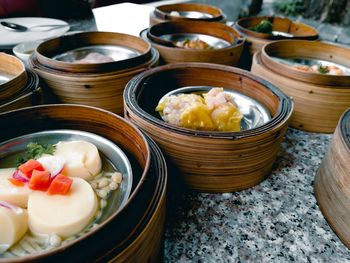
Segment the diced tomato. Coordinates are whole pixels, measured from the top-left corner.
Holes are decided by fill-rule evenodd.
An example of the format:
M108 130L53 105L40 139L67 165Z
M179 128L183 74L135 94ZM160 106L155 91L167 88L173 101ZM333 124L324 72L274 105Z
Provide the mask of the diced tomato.
M37 161L33 159L30 159L25 163L19 166L18 168L23 174L29 178L31 178L33 170L42 171L44 171L45 170L43 166Z
M13 185L18 186L24 186L24 182L21 181L17 179L10 177L12 178L8 178L8 179Z
M36 190L46 191L48 188L50 184L50 173L47 171L45 171L33 170L29 183L29 188Z
M59 174L53 179L47 193L51 195L58 194L64 195L68 193L71 187L73 180L70 178L61 174Z

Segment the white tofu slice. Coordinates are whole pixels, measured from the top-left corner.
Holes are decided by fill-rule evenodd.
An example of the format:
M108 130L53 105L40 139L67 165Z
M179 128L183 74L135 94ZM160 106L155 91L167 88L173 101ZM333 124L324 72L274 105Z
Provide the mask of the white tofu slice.
M71 188L68 194L64 195L48 195L47 193L39 191L34 191L30 194L28 204L29 227L32 232L36 234L56 234L64 238L71 236L78 233L86 227L90 223L97 211L98 205L97 198L90 184L83 179L76 177L72 177L73 181Z

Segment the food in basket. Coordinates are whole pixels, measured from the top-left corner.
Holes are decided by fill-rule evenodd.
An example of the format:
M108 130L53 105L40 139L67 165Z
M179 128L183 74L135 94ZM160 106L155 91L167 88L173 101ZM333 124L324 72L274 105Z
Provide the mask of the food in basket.
M342 76L345 75L345 72L339 67L335 65L329 65L315 64L311 66L305 65L295 65L294 68L300 71L308 72L312 73L316 73L325 74Z
M204 41L197 38L195 39L187 39L183 41L177 41L175 44L176 46L187 49L192 49L203 50L212 49L212 48L209 44Z
M249 29L256 32L268 34L272 34L273 29L273 25L270 21L266 20L262 20L259 24L253 27L250 27Z
M112 165L103 165L104 157L100 155L96 146L90 142L82 141L61 141L56 144L46 146L35 143L29 143L25 154L21 153L16 168L6 168L0 169L0 258L5 257L21 256L38 252L59 246L64 243L73 240L89 231L98 224L104 209L107 205L112 191L118 189L123 177Z
M202 94L185 94L171 95L161 100L156 108L156 109L161 115L164 120L169 123L186 128L198 130L215 131L231 132L240 130L240 124L243 116L230 94L225 93L223 88L213 88L208 93Z
M113 62L114 60L114 59L108 56L104 55L100 53L94 52L90 52L92 53L88 53L84 58L76 60L72 63L83 64L101 63Z

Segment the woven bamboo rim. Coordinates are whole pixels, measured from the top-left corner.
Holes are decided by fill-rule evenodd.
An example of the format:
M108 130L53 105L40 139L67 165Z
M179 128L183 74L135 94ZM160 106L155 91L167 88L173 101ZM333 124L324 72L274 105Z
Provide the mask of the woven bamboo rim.
M185 64L173 64L152 69L137 76L128 83L124 93L125 116L150 135L160 146L164 152L179 168L187 185L193 189L208 192L224 192L241 190L255 185L263 180L270 171L286 129L293 108L292 101L278 89L245 71L225 66L200 63L187 63ZM229 88L239 91L248 96L255 98L269 110L273 117L270 121L261 126L254 129L238 132L216 132L196 131L173 126L161 120L153 111L160 97L175 87L205 85ZM158 86L153 83L162 83L163 76L167 83L172 83L171 87ZM142 93L148 91L147 97L151 99L146 100ZM156 82L151 82L153 77ZM146 81L147 85L143 86Z
M16 94L6 100L3 100L0 104L0 112L4 112L21 108L32 106L43 103L42 96L42 90L39 84L39 78L37 74L30 70L27 70L27 82L23 88Z
M207 62L228 65L237 65L243 49L244 41L235 29L221 23L215 22L189 21L179 21L175 22L168 22L155 25L145 31L141 32L141 36L152 44L159 52L162 60L166 63L191 62ZM147 37L147 31L151 35L158 36L167 33L197 33L209 35L221 38L232 44L226 48L202 50L187 49L175 47L171 47L160 44L153 41Z
M150 26L160 23L168 21L178 21L191 20L202 21L215 22L213 21L223 22L226 20L226 16L223 14L222 10L216 7L210 5L195 3L181 3L175 4L164 5L156 7L154 11L150 13ZM190 18L178 16L174 16L169 13L173 11L195 11L205 13L212 15L212 18Z
M292 57L325 60L333 62L350 68L350 49L337 45L316 41L290 40L285 40L281 41L277 41L264 46L261 53L261 59L263 64L272 71L276 72L286 77L291 78L309 83L339 87L338 86L350 87L350 75L341 76L313 73L305 72L297 70L290 66L282 63L272 58L272 57L285 58L294 58Z
M143 64L151 58L151 47L149 43L137 37L121 33L103 32L86 32L65 36L63 36L46 41L40 44L35 51L36 56L40 64L49 68L56 69L62 71L79 73L97 73L109 71L114 71L137 66ZM89 63L91 64L71 63L52 59L53 56L60 54L73 49L91 45L119 45L134 49L140 52L141 55L131 58L123 60L104 63Z
M78 105L55 105L44 105L21 109L0 114L0 124L3 128L6 123L6 129L0 130L1 141L25 134L38 131L58 128L61 129L78 129L98 134L116 143L135 158L142 169L140 179L134 187L127 203L124 207L115 212L107 219L97 227L86 234L67 244L51 250L26 257L12 259L0 260L0 262L21 262L24 260L45 260L45 258L54 256L56 258L65 253L70 254L69 249L77 249L79 245L87 240L93 240L97 233L102 232L111 224L123 214L137 197L149 175L150 164L151 156L148 142L142 133L132 124L126 121L120 117L110 112L91 107ZM25 129L18 129L18 119L21 123Z
M275 36L268 34L263 33L255 32L248 28L258 25L262 20L266 20L270 21L273 25L273 29L277 31L289 33L295 35L289 39L295 39L314 40L318 39L318 31L314 28L310 26L303 23L299 23L286 18L280 17L262 16L260 17L250 17L242 18L235 23L235 28L239 31L242 36L246 38L249 50L251 55L252 55L256 52L261 50L263 46L269 43L274 40L283 39L287 39L287 37L281 36Z
M25 85L27 81L27 74L23 62L19 59L14 56L3 53L0 53L0 72L4 73L8 75L13 76L13 78L6 82L0 85L0 102L1 102L11 97L15 96Z
M306 131L328 133L334 132L334 130L342 113L350 106L350 90L346 87L342 87L322 85L318 85L297 80L284 76L281 69L277 72L273 71L266 67L262 61L260 51L254 55L253 59L252 72L257 75L268 80L282 90L291 97L292 97L295 104L295 109L290 123L292 127Z
M346 246L350 249L350 207L349 203L350 193L350 179L349 181L350 167L349 161L350 155L350 109L348 109L342 116L336 129L331 143L317 173L315 180L315 193L318 204L323 214L331 227Z
M40 64L35 55L30 58L29 63L30 67L41 77L43 81L53 92L61 102L88 105L102 108L121 115L123 114L123 90L128 81L134 76L158 64L159 54L155 49L152 49L152 57L143 64L138 65L133 68L128 68L116 71L112 71L103 73L68 73L48 68Z

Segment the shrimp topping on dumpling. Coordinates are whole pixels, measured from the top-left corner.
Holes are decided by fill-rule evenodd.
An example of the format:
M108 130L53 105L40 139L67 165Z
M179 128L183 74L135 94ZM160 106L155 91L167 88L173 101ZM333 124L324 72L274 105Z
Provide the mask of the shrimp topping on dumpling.
M219 131L240 131L240 123L243 116L234 102L232 97L228 94L224 92L223 88L214 88L202 96L195 94L186 94L172 95L167 97L159 103L156 109L162 116L162 117L166 122L186 128L198 130L205 130L210 131L214 130Z

